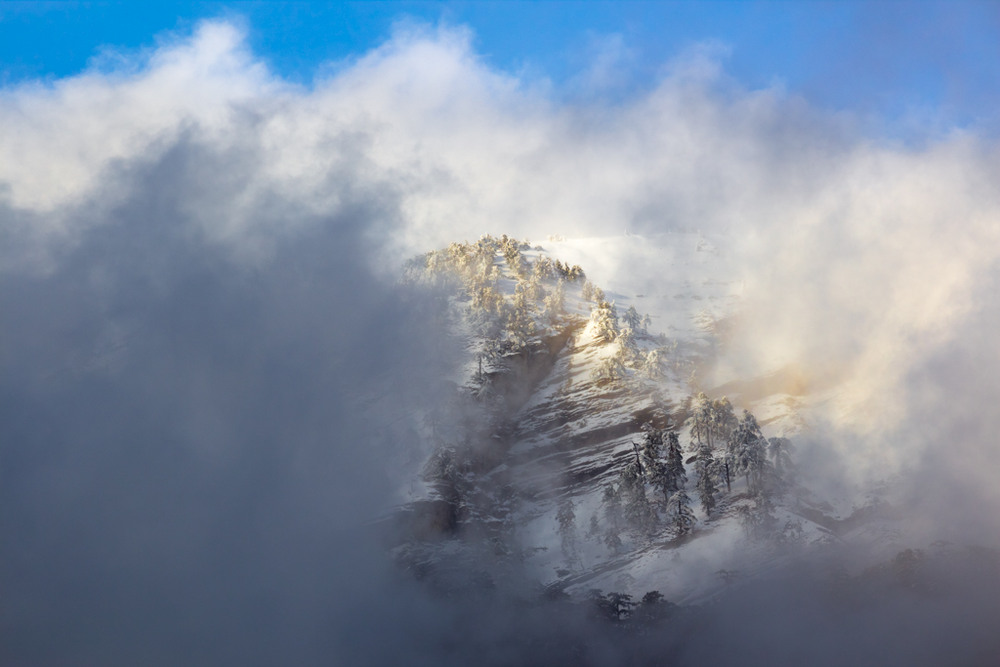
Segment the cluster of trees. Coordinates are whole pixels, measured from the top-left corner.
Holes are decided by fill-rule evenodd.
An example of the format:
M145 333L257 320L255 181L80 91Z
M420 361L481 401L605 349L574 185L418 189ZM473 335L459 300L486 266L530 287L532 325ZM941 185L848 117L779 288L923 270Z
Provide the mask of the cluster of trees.
M483 340L483 354L490 363L498 363L504 356L528 351L547 325L557 323L565 314L565 282L585 279L585 274L580 267L542 256L533 262L523 254L532 247L525 241L519 241L506 235L495 237L485 235L474 243L452 243L445 249L427 253L422 261L409 267L411 276L436 284L458 289L462 299L468 302L467 316ZM509 274L514 283L513 293L503 288L502 283Z
M445 533L456 533L472 529L474 534L489 538L497 555L511 555L514 529L513 519L519 499L512 485L496 479L484 484L485 476L496 464L479 449L467 443L460 446L438 445L424 466L422 477L446 509L446 516L441 516L442 522L439 528Z
M524 253L531 245L502 234L499 238L486 235L474 243L452 243L445 249L428 253L410 267L410 274L420 279L460 290L461 299L468 302L467 316L483 340L482 355L495 370L502 371L504 356L530 351L547 326L558 324L565 316L565 286L567 282L582 281L581 296L592 303L591 318L597 339L615 348L605 356L593 375L599 380L619 381L633 375L653 379L662 378L664 362L669 354L665 339L656 339L648 334L649 316L642 316L633 305L620 317L614 302L607 299L603 290L587 280L581 267L542 255L532 262ZM508 276L514 281L513 293L502 283Z
M633 451L619 473L617 481L605 485L602 500L603 522L595 515L591 517L589 536L602 540L611 554L619 554L623 548L622 534L630 534L643 538L650 538L667 526L676 537L690 533L696 521L686 489L687 476L677 431L658 429L647 423L643 428L641 443L633 443ZM647 495L650 488L653 492L653 500Z
M742 477L745 483L745 493L736 511L748 536L761 536L770 533L774 523L772 497L784 491L791 482L793 470L791 458L792 446L788 439L780 437L765 438L754 415L745 409L738 418L728 398L712 399L700 392L692 401L689 412L692 456L687 460L694 463L698 478L696 486L703 511L709 516L715 511L721 494L721 487L724 483L726 494L732 493L733 480Z
M662 376L662 361L666 350L660 343L651 348L647 345L645 349L641 348L637 340L638 335L649 340L647 328L650 322L649 315L641 316L634 306L630 306L623 316L624 326L621 322L614 302L606 299L603 290L586 280L582 289L582 296L593 303L590 318L596 339L606 344L614 344L613 353L605 356L593 373L596 380L617 381L626 378L630 369L641 376L656 379Z
M599 589L591 589L588 594L588 598L600 618L616 623L637 623L642 624L659 620L668 617L675 612L678 606L666 600L660 591L648 591L637 603L630 594L618 592L603 594Z
M694 464L694 489L706 519L715 516L724 498L731 496L736 514L750 538L769 535L774 526L773 497L783 492L792 481L791 442L783 437L765 438L753 414L746 410L737 418L728 398L713 400L701 393L691 401L689 457L685 460L677 431L658 429L647 423L643 428L641 443L633 442L633 451L621 467L616 481L605 485L601 502L602 518L592 515L588 535L601 540L612 555L620 554L624 546L622 536L628 534L638 538L651 538L666 528L677 538L689 534L697 523L689 493L687 464ZM567 536L573 531L572 517L562 511L560 521L560 533ZM746 489L740 494L733 494L733 484L742 480ZM564 551L570 556L564 538Z

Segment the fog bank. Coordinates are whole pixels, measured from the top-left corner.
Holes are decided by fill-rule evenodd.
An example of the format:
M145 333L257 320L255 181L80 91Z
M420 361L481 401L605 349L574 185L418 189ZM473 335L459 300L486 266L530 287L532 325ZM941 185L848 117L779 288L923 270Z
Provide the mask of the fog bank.
M792 365L839 388L815 413L852 480L903 475L920 536L997 544L996 415L1000 361L991 334L1000 322L998 145L971 128L939 133L919 147L867 135L856 117L815 108L780 87L747 90L704 48L677 55L658 84L622 100L560 101L545 81L493 70L483 63L464 28L402 28L381 47L334 67L311 88L292 85L267 71L234 25L210 21L116 67L0 89L0 622L4 661L29 664L313 664L458 664L487 648L501 665L525 661L525 655L559 655L592 625L575 611L535 637L550 617L506 601L447 603L398 578L370 537L369 523L399 501L399 484L421 457L412 451L422 414L448 393L439 385L458 349L437 318L434 295L397 285L401 262L414 254L489 232L532 238L647 234L694 228L733 237L734 272L746 280L745 298L719 368L749 377ZM888 619L884 634L863 631L851 650L864 657L878 644L901 664L933 664L939 653L905 649L903 639L950 617L959 603L930 601L911 613L892 600L874 605ZM818 618L815 644L778 654L789 663L813 652L861 620ZM582 664L622 664L613 635L596 634L578 653ZM696 621L707 637L771 597L750 590L745 604ZM805 621L788 611L811 603L778 597L775 615L757 614L763 632ZM961 586L974 599L971 643L997 608ZM612 255L586 272L595 279L629 269L629 257ZM690 643L670 648L680 662L727 658ZM977 644L954 663L976 664L992 645ZM382 642L378 625L393 627L393 642ZM468 627L456 638L450 627L464 618Z

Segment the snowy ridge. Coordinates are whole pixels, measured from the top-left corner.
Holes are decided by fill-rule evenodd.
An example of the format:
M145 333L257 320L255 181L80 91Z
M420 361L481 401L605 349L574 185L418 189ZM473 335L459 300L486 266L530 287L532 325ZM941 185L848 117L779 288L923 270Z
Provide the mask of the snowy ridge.
M732 475L730 489L720 488L711 513L698 505L696 464L699 405L726 405L726 393L757 414L767 433L755 436L762 453L777 436L793 436L807 424L799 410L808 400L787 368L751 385L732 380L696 399L696 372L708 362L717 342L715 324L734 314L739 304L740 282L724 278L725 259L719 243L695 233L675 233L653 240L634 237L551 241L543 247L504 237L485 237L474 244L456 244L413 261L407 276L447 290L452 327L466 338L468 356L455 383L460 388L446 425L434 430L434 452L424 469L427 494L403 509L405 520L422 527L396 549L405 565L425 573L452 558L482 559L482 544L490 544L491 557L514 560L542 585L582 598L594 589L638 595L655 590L677 603L698 603L741 580L778 568L798 550L851 538L876 542L894 533L890 520L881 530L868 523L845 530L832 505L794 483L790 470L782 480L765 452L759 465L774 481L755 481L750 472ZM661 496L639 459L638 448L648 433L676 433L686 461L685 500ZM584 262L629 253L635 271L609 278L607 291L590 281L579 264L563 263L562 258ZM627 501L629 466L639 466L646 524L616 523L614 503ZM676 523L677 503L688 504L691 528ZM711 467L713 477L722 480L721 458ZM712 448L716 457L728 456L721 440ZM730 433L738 418L730 411ZM496 578L502 567L483 575ZM623 500L609 500L609 489ZM626 502L623 513L636 510Z

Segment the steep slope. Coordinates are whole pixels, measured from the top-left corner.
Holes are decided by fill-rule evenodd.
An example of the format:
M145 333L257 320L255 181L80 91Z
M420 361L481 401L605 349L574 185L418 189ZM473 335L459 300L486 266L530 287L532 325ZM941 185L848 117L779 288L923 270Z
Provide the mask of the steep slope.
M399 512L406 539L396 548L401 562L423 576L441 570L454 558L478 563L484 579L496 579L507 565L543 584L579 597L594 589L639 595L656 589L677 603L702 600L738 579L779 567L798 550L838 540L862 522L844 522L835 507L794 483L789 470L782 471L769 436L793 436L803 425L801 387L781 373L750 383L729 382L714 388L701 388L698 377L718 345L718 325L739 308L739 282L725 279L727 263L719 244L692 232L651 240L632 237L551 242L544 248L504 237L482 239L428 254L408 267L409 279L432 285L447 294L452 327L466 338L468 357L456 379L456 396L428 437L434 452L424 468L425 491ZM729 415L713 447L712 478L722 485L722 464L734 466L732 478L715 495L711 513L698 505L697 445L702 439L697 412L714 406ZM687 464L679 498L658 488L651 472L662 451L647 461L638 452L648 438L662 438L677 433ZM752 436L760 451L757 473L735 474L739 454L730 440L738 421L724 395L733 394L744 408L763 411L767 432ZM550 247L573 259L633 253L636 271L613 280L614 292L589 283L582 269L548 254ZM677 520L683 504L691 527ZM892 525L876 529L880 537L893 531ZM652 331L658 325L671 336Z

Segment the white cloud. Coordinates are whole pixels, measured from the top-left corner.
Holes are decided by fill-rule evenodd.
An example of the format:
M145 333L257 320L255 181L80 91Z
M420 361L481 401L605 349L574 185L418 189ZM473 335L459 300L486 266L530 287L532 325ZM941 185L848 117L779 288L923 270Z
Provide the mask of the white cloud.
M860 428L897 424L906 414L906 378L914 364L960 334L963 320L978 307L980 278L996 259L999 195L989 176L997 151L970 132L956 132L920 150L862 136L844 114L825 113L778 89L746 90L724 75L718 64L726 49L712 42L689 50L667 66L661 83L620 102L556 102L544 81L523 80L488 68L473 52L468 30L402 25L386 44L339 67L309 90L286 85L249 54L239 27L208 21L189 38L170 41L119 73L95 70L45 87L25 83L0 95L0 184L12 213L7 232L18 238L3 263L23 266L26 256L44 263L55 247L71 247L88 225L100 225L107 215L75 216L82 203L105 211L128 196L130 165L159 159L186 137L202 147L218 178L229 179L225 198L206 193L176 204L192 231L249 262L265 259L276 240L351 205L339 183L350 182L351 200L393 200L392 211L369 231L386 265L393 266L407 256L455 240L497 231L530 237L642 233L674 227L728 230L738 238L749 306L730 364L748 374L792 364L836 375L854 389L841 395L838 418ZM603 79L613 78L625 47L612 39L594 61ZM296 215L255 215L276 202L294 202Z
M191 602L148 568L160 566L188 584L218 579L205 556L243 558L294 592L307 589L337 540L316 529L345 521L359 495L374 504L386 483L381 449L359 446L372 427L351 409L358 395L389 387L405 406L426 399L426 364L437 363L419 306L407 310L381 279L412 254L488 232L528 237L645 234L679 228L725 232L734 240L733 271L746 279L746 310L722 361L728 371L751 376L791 364L814 383L832 376L841 387L822 408L848 457L866 474L926 461L916 474L936 477L937 498L950 499L973 528L994 524L995 417L1000 367L991 335L1000 323L1000 191L994 177L998 147L966 130L914 149L860 134L851 116L816 109L782 89L747 90L725 75L712 49L681 54L657 85L612 103L603 95L556 100L549 83L491 70L475 53L465 29L402 28L387 44L333 69L311 89L289 85L257 61L233 24L210 22L151 51L47 85L29 83L0 89L0 390L0 440L15 450L0 495L23 513L21 525L64 525L95 536L72 566L103 573L107 552L121 560L173 602ZM27 534L14 564L28 572L13 594L27 605L52 568L71 566L37 534ZM621 53L613 41L592 70L602 86L613 84ZM271 536L317 549L303 562L269 551ZM192 553L178 566L149 555L170 538ZM232 505L249 517L239 534L213 532L232 518ZM599 271L628 271L631 257L610 252ZM249 555L227 541L245 537L262 550ZM956 453L942 461L935 448L943 442ZM139 510L118 511L122 497Z

